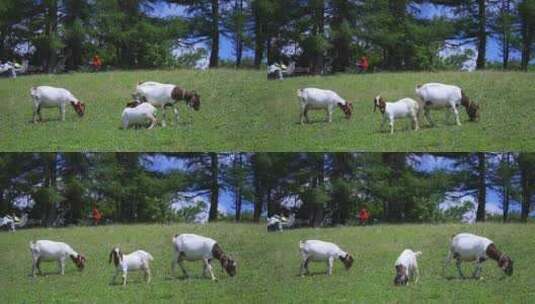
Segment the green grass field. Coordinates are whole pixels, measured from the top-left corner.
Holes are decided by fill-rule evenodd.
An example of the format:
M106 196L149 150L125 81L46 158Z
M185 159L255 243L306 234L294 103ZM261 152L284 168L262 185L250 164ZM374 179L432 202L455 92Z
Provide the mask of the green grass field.
M0 80L0 149L4 151L234 151L490 151L535 150L535 125L530 122L535 111L535 73L493 72L460 73L454 72L428 73L384 73L364 75L341 75L322 77L302 77L279 81L267 81L263 71L238 71L221 69L206 71L177 70L171 71L129 71L92 74L41 75ZM380 113L373 113L372 99L379 93L391 101L405 96L414 97L415 84L434 81L461 85L473 100L480 102L482 108L481 123L470 123L463 108L461 119L464 124L460 127L454 126L453 119L446 126L443 112L435 112L433 116L437 126L433 128L425 127L419 132L409 132L410 121L398 120L395 136L379 132ZM119 130L121 113L137 82L142 80L153 80L177 84L189 89L196 89L202 96L201 112L188 111L182 104L180 125L150 130ZM341 111L337 111L332 125L324 123L325 112L312 112L312 124L302 126L298 124L299 109L296 94L296 89L307 86L332 89L354 103L355 111L352 121L345 120ZM59 116L56 109L43 109L46 122L35 126L31 124L32 108L29 95L29 88L36 85L53 85L67 88L87 104L87 115L80 120L70 107L65 123L56 120ZM168 119L173 118L169 110Z
M200 225L118 225L99 227L21 230L15 233L0 233L0 303L242 303L531 303L535 295L535 280L534 271L535 225L518 225L485 224L472 226L454 225L415 225L331 228L333 229L302 229L279 233L266 233L263 225L229 224ZM514 276L505 278L493 261L484 262L482 280L458 279L453 264L442 277L442 267L451 234L464 231L478 233L493 239L497 245L515 260ZM172 255L171 240L172 234L186 232L198 233L217 239L224 249L239 261L238 274L233 279L222 273L218 263L214 268L218 281L213 282L201 276L202 264L189 262L186 266L192 276L189 280L171 278L170 263ZM43 263L41 267L47 276L30 277L31 261L28 242L35 239L52 239L66 241L88 257L85 271L79 273L69 261L64 276L56 275L56 263ZM325 264L310 264L313 275L303 278L298 276L300 260L297 244L300 239L320 239L333 241L352 253L356 259L351 270L347 272L340 262L336 262L333 276L327 277ZM156 258L152 265L153 282L147 285L142 281L142 273L130 273L127 288L109 284L115 268L108 264L108 254L112 247L118 245L125 250L146 249ZM394 261L404 248L422 249L423 255L419 261L421 276L419 284L401 288L393 286ZM471 274L474 265L464 265L465 274Z

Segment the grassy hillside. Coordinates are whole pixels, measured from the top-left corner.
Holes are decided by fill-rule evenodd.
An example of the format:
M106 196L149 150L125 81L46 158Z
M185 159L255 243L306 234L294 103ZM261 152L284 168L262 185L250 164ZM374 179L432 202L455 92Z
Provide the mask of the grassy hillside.
M131 71L90 74L74 74L54 76L42 75L0 80L0 149L11 151L78 151L82 150L101 151L291 151L345 151L349 150L378 151L466 151L535 150L535 127L531 122L535 107L533 100L535 93L535 74L488 72L464 73L449 72L435 73L385 73L365 75L341 75L322 77L302 77L279 81L266 81L264 72L223 70L205 71ZM481 123L470 123L463 109L462 114L463 127L454 126L453 119L445 126L443 112L437 112L432 115L439 126L434 128L425 127L418 133L408 131L409 121L398 121L395 136L379 132L380 113L373 113L372 99L379 93L391 100L414 95L414 85L434 81L461 85L473 100L482 103ZM194 113L181 106L182 119L178 126L151 130L119 130L121 112L124 104L128 101L136 83L141 80L153 80L178 84L189 89L196 89L202 96L201 111ZM345 120L341 111L337 112L331 125L324 124L324 112L312 112L312 124L302 126L297 123L299 114L296 89L308 86L332 89L354 103L355 111L352 121ZM69 107L66 123L57 121L58 111L54 109L44 109L44 117L49 121L35 126L30 123L32 113L29 92L31 86L46 84L68 88L87 104L87 115L80 120Z
M511 225L489 224L471 226L453 225L414 225L335 228L331 229L306 229L266 234L263 225L214 224L201 226L185 225L143 225L90 227L66 229L40 229L22 230L16 233L0 233L0 287L0 303L254 303L513 303L530 303L535 295L534 258L535 238L535 225ZM219 281L215 283L201 277L201 263L186 263L192 277L188 280L174 279L170 277L171 235L185 232L198 233L216 238L225 250L237 259L239 264L238 275L232 279L221 272L219 264L214 268ZM447 253L448 240L451 235L463 230L486 235L515 260L515 275L505 278L492 260L483 265L482 280L461 280L456 278L455 266L451 266L443 278L442 263ZM34 279L30 276L31 266L28 242L34 239L53 239L67 241L89 258L85 271L79 273L71 262L67 266L65 276L56 275L56 263L41 264L48 276ZM334 241L352 253L357 259L350 271L345 271L342 264L337 261L332 278L325 275L326 264L311 264L311 270L315 275L303 278L298 276L300 259L297 246L299 240L312 238ZM149 286L142 282L142 274L132 274L127 288L108 285L115 269L107 263L109 250L117 244L127 251L144 248L156 258L152 265L153 281ZM393 287L394 261L404 248L422 249L423 255L419 260L421 275L420 283L404 288ZM474 265L465 265L465 273L471 273Z

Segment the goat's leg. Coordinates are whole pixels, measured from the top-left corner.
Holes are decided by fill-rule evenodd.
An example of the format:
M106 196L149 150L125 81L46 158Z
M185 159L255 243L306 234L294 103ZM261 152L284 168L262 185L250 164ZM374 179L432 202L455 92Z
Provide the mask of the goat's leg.
M453 105L452 110L455 115L456 121L457 126L461 126L460 117L459 119L459 114L458 110L456 106L454 106Z
M307 274L309 273L308 268L309 258L304 256L303 261L301 264L300 271L300 276L304 277L305 272Z
M390 133L390 134L394 134L394 120L395 119L391 118L389 119Z
M157 123L157 120L152 114L147 117L150 119L151 123L148 128L149 129L151 129L155 127Z
M447 267L448 267L451 262L451 261L453 254L450 249L450 252L449 250L448 255L445 260L442 271L442 276L445 276L445 272Z
M465 279L465 277L463 273L462 272L461 266L461 262L460 258L457 258L456 261L456 266L459 274L462 279Z
M179 112L177 108L177 107L176 103L173 107L173 110L175 118L175 126L179 125L178 124L179 118Z
M160 107L162 114L162 127L166 127L166 115L165 106L161 106L161 109Z
M33 258L32 256L32 276L35 277L36 277L36 269L38 269L39 258ZM39 271L40 273L40 270Z
M212 265L211 265L209 260L205 258L203 261L207 270L210 275L211 280L214 281L216 280L215 275L214 277L213 269Z
M434 126L434 122L432 120L430 113L430 109L426 108L424 110L424 117L429 126Z
M150 268L147 266L144 271L145 277L145 279L146 283L150 283L151 281L151 275Z
M59 262L60 274L63 275L64 275L65 261L65 259L60 259Z
M183 260L178 260L178 263L182 271L184 276L187 278L189 278L189 275L186 270L183 264Z
M414 278L415 284L418 282L420 274L419 275L419 271L418 267L415 267L414 270Z
M60 105L60 109L61 121L65 121L66 109L65 105L64 103Z
M117 268L115 272L113 277L112 278L111 284L115 284L116 279L119 273L119 269Z
M41 275L43 274L40 268L41 258L38 258L36 262L36 267L38 271L38 274Z
M127 281L127 273L128 272L124 271L122 273L122 286L125 287L126 287Z
M475 269L473 275L472 275L474 279L479 279L481 278L480 276L482 267L481 263L483 263L478 259L476 262Z
M414 131L418 131L419 129L419 125L417 113L413 113L412 116L413 127Z
M333 267L334 263L334 259L333 257L329 257L328 262L328 274L329 276L332 275Z
M327 110L327 122L330 123L332 122L332 118L333 112L332 108L329 107Z

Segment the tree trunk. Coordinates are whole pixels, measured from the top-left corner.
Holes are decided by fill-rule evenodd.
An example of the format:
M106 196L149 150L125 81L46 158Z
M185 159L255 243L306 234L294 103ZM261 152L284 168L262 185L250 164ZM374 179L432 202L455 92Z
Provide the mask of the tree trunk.
M55 39L55 37L57 26L57 16L58 12L57 1L49 1L48 5L46 5L45 30L45 34L47 38L47 44L45 54L45 65L44 67L46 72L49 73L53 72L56 64L57 58L56 50L52 48L52 39Z
M211 52L209 62L209 68L217 68L219 61L219 38L220 34L219 27L219 18L220 20L219 11L219 0L212 0L211 3L212 25L211 34Z
M315 27L314 31L316 36L324 36L325 8L325 0L318 0L318 5L315 11ZM324 56L321 52L315 54L312 70L314 74L321 74L323 68Z
M260 177L261 173L260 171L260 167L257 160L257 154L255 153L252 157L253 168L254 178L255 200L254 204L253 221L255 222L259 222L262 211L263 205L263 189Z
M210 153L211 163L210 171L211 173L211 185L210 205L209 216L208 221L210 222L217 221L218 211L219 187L219 183L218 179L219 171L218 157L217 153Z
M486 0L478 0L478 31L477 35L478 43L477 47L478 51L478 56L476 62L476 67L478 70L485 69L486 59L487 32L486 29L487 18L486 11Z
M477 198L478 206L476 214L476 222L484 222L486 213L486 177L486 155L482 152L477 152L478 162L478 188L477 190L478 196Z
M522 167L520 168L521 172L521 180L522 196L521 217L521 221L526 223L529 215L531 191L529 181L529 173L527 168Z
M236 0L235 5L235 9L238 13L240 17L240 22L237 26L236 31L236 66L238 69L241 65L243 50L243 24L241 24L241 17L243 14L243 0Z
M510 37L510 33L511 29L509 24L503 24L502 40L503 42L502 50L502 54L503 70L507 70L508 68L510 53L510 43L511 45ZM502 10L502 14L507 14L507 18L511 17L510 16L511 10L511 0L505 0L503 3ZM507 22L509 22L509 19L507 19ZM502 22L506 22L504 21L502 20Z
M259 69L263 59L264 49L264 33L262 20L260 12L256 9L254 10L255 26L255 53L254 62L255 68Z
M528 70L529 63L531 56L531 34L526 20L525 19L522 23L522 49L521 68L522 70L527 72Z
M241 215L242 200L241 185L242 181L240 180L236 181L235 186L235 221L240 223ZM234 168L239 168L241 171L242 167L242 158L240 153L236 153L234 160Z

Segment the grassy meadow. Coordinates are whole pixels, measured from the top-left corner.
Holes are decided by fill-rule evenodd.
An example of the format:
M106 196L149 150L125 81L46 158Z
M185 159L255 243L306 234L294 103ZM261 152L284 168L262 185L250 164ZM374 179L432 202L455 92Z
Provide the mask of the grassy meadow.
M168 71L123 71L88 74L40 75L20 77L16 79L0 79L0 149L4 151L257 151L511 151L535 150L535 126L532 122L532 115L535 111L535 73L493 72L382 73L363 75L340 74L335 76L290 78L284 81L266 81L265 71L254 71L221 69L205 71L178 70ZM380 114L373 112L372 99L380 93L391 101L404 97L415 97L414 86L425 82L442 82L460 85L472 99L481 104L482 111L480 123L470 123L463 108L461 119L463 126L456 127L452 117L447 125L444 121L444 112L434 112L433 117L438 126L430 128L422 121L423 129L419 132L409 131L409 120L397 120L395 135L379 132ZM153 130L137 129L123 130L119 128L122 109L129 100L136 83L143 80L152 80L177 84L187 89L196 89L201 95L201 112L194 112L181 105L181 119L178 126L159 127ZM332 125L324 124L325 112L311 112L312 123L304 126L298 125L299 111L295 90L308 86L332 89L354 104L354 117L349 121L343 118L343 113L337 109ZM66 122L58 121L58 109L43 109L46 122L35 125L31 124L32 110L29 88L37 85L49 85L66 87L87 104L86 116L80 120L69 106ZM172 122L172 112L168 110L168 121Z
M347 227L323 229L303 229L277 233L266 233L264 225L234 224L221 223L206 225L119 225L55 229L32 229L0 233L0 303L247 303L530 303L535 296L535 280L534 271L535 225L501 224L455 225L380 225L368 227ZM442 264L447 253L448 241L451 235L463 231L473 232L489 237L516 262L513 276L505 278L493 260L483 264L482 280L457 279L454 264L442 275ZM192 275L191 279L172 278L170 272L170 263L172 255L171 240L172 234L185 232L199 233L217 239L224 249L238 261L238 275L232 279L221 272L220 265L215 264L214 271L219 280L213 282L201 276L202 262L186 262L186 267ZM64 277L56 274L56 263L43 263L41 267L47 276L30 277L31 261L28 242L36 239L50 239L66 241L88 258L85 271L79 273L69 260ZM300 261L297 244L300 239L320 239L333 241L353 254L356 259L352 269L346 271L340 262L336 261L333 276L327 277L325 264L311 263L312 275L302 278L298 276ZM152 263L153 281L148 285L143 282L141 273L130 273L128 286L109 285L115 268L108 264L108 254L113 246L119 246L128 252L137 249L146 249L156 260ZM403 288L393 287L394 261L405 247L423 251L418 263L421 274L420 283ZM471 274L474 264L465 264L465 274Z

